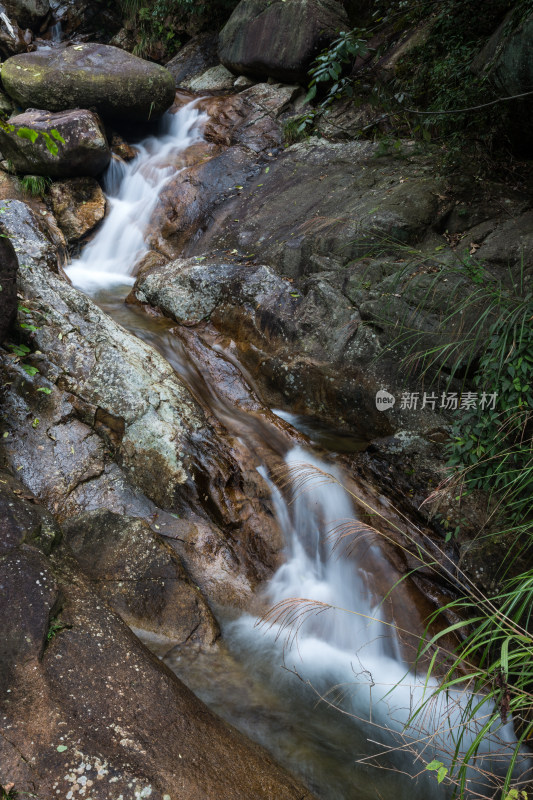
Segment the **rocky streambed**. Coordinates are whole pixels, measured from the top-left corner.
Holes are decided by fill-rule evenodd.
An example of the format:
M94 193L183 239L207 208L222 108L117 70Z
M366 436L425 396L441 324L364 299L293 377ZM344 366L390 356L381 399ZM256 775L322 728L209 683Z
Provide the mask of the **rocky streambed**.
M330 2L327 26L308 25L288 65L285 45L274 67L265 58L250 68L247 48L230 46L233 32L249 22L236 15L219 53L232 72L209 59L209 37L201 37L164 70L114 47L74 40L68 46L15 54L2 69L3 86L19 107L0 137L0 150L12 163L0 174L3 329L1 434L0 785L38 797L133 798L356 798L392 793L412 797L413 782L368 769L370 718L387 729L383 746L394 744L416 691L411 665L428 616L451 595L455 579L453 546L420 505L446 475L443 451L454 415L439 403L401 403L401 396L422 396L425 389L405 368L410 345L396 336L407 324L420 348L433 348L462 333L469 320L443 330L442 319L482 271L496 280L529 279L531 211L522 187L496 182L487 188L442 172L435 149L405 139L392 148L339 135L286 145L287 123L306 106L299 81L310 48L344 17ZM55 177L46 199L29 198L15 171ZM346 687L340 705L350 718L314 702L336 684ZM465 538L461 560L474 577L484 558ZM451 557L443 576L416 561L417 546L435 560ZM462 510L464 531L475 530L480 508L474 502ZM380 390L397 399L385 412L375 401ZM277 602L278 610L259 631L254 623ZM452 519L456 510L451 496L438 509ZM393 756L385 766L409 772L406 762ZM297 643L286 626L291 616L301 633ZM377 517L386 540L369 535ZM37 131L35 142L16 133L22 127ZM400 688L391 710L387 693L395 683ZM354 614L326 612L326 605L351 610ZM426 797L428 786L420 779L415 791ZM268 13L286 13L277 2ZM470 260L459 257L466 242Z

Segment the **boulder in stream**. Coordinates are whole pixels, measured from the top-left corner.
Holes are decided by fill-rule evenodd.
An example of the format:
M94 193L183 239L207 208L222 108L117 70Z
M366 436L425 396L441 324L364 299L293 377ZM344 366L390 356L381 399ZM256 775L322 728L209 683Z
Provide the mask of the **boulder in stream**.
M0 786L12 786L18 795L43 798L81 796L86 794L95 800L107 800L111 797L204 800L313 800L306 788L274 762L267 753L217 717L144 646L92 588L62 537L58 523L8 471L0 472L0 734Z
M77 109L55 113L39 110L31 110L10 118L7 123L15 129L9 132L0 127L0 147L5 157L9 159L18 173L42 175L53 177L96 176L101 174L109 164L111 153L101 121L94 112L82 109ZM28 131L39 133L35 141L28 135Z
M313 58L334 39L339 31L350 27L347 15L341 3L334 0L293 0L289 2L282 0L241 0L219 35L219 58L223 65L233 72L263 78L271 77L287 83L296 82L307 82L307 70Z
M55 217L68 242L72 244L78 241L90 233L105 216L106 206L105 196L97 181L89 177L81 177L62 181L54 182L50 188L49 195Z
M144 122L160 117L173 103L175 90L172 75L163 67L111 46L91 43L83 43L60 49L21 54L8 59L2 66L2 81L7 93L23 107L44 108L50 111L62 111L78 107L94 109L105 118Z

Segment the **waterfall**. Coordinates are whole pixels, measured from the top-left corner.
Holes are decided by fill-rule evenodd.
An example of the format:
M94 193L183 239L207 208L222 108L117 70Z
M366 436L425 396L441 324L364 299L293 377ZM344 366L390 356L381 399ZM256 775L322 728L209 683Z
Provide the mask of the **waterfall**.
M173 158L193 144L202 140L201 131L207 116L196 109L194 103L189 103L174 114L167 113L163 119L160 135L148 137L136 146L138 154L129 164L114 156L104 178L104 188L108 203L108 212L98 232L84 249L80 258L74 261L66 271L75 286L88 293L115 285L134 284L132 273L141 256L148 251L146 237L152 213L168 178L176 173L176 168L172 162Z

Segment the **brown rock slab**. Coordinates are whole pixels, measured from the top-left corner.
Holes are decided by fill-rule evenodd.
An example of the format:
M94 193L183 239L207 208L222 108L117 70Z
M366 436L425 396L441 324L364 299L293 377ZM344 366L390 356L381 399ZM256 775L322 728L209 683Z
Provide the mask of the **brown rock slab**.
M100 595L113 607L129 626L156 635L159 649L167 650L177 645L213 645L219 634L218 627L202 595L189 579L177 555L167 543L141 519L119 515L101 508L70 519L62 524L65 536L84 572L88 576Z
M81 177L55 183L50 187L49 195L53 211L59 226L70 244L78 241L88 235L99 223L104 218L106 209L106 201L104 193L95 179L87 177Z

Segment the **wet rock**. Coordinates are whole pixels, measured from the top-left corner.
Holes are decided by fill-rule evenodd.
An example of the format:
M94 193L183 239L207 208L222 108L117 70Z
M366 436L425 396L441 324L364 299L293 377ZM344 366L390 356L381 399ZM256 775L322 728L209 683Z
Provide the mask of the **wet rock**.
M136 157L137 151L135 147L127 143L123 137L114 131L110 139L111 153L126 162L131 160Z
M43 264L48 270L58 270L58 253L52 242L47 229L41 224L39 219L27 204L17 199L0 200L0 210L2 214L2 226L12 242L16 252L21 254L21 265L26 268L33 264Z
M24 361L39 371L32 378L5 353L1 361L7 389L3 404L5 437L0 440L7 463L18 469L22 480L62 519L99 507L147 517L159 508L185 515L196 514L215 526L229 540L234 557L236 582L251 587L270 575L280 556L279 531L273 536L269 488L256 472L256 462L241 468L234 440L195 399L170 366L155 350L121 328L81 293L30 258L18 284L37 330L30 337L31 352ZM262 484L262 492L248 490L251 479Z
M0 226L0 343L4 340L16 316L17 308L17 302L16 275L18 268L18 260L11 241L5 236Z
M8 122L16 129L10 133L0 128L0 147L5 157L10 159L17 171L24 174L35 174L53 177L96 176L102 173L110 162L111 154L101 122L95 113L85 110L76 110L54 113L46 111L33 110L10 118ZM39 135L34 141L20 135L20 130L38 131Z
M199 102L199 107L207 111L209 118L204 128L204 135L207 140L220 144L231 145L243 145L257 153L261 153L278 148L283 142L283 118L293 108L292 103L300 91L299 87L261 83L247 88L239 94L226 98L207 98Z
M3 0L3 4L7 12L18 24L22 28L30 28L34 29L38 27L50 11L50 6L48 0Z
M14 107L12 100L7 96L4 92L0 91L0 115L4 118L9 116L13 113Z
M60 182L56 182L50 187L49 195L55 217L68 242L71 244L78 241L90 233L105 216L106 204L105 196L97 181L88 177L86 178L76 178Z
M329 408L334 408L337 418L358 426L365 426L375 434L391 432L389 416L376 411L374 396L385 376L390 364L373 367L372 362L379 349L379 339L361 324L358 312L341 292L319 276L295 287L292 282L277 275L271 268L254 264L252 260L240 259L233 263L210 258L199 261L193 258L171 262L139 278L134 291L138 300L157 306L179 323L189 326L207 321L235 341L240 350L239 356L260 382L270 406L289 404L294 411L327 417Z
M22 52L26 52L28 48L24 33L14 19L10 19L8 15L5 14L0 17L0 54L3 59L9 58L11 56ZM29 38L31 42L31 34L28 30Z
M202 236L197 237L186 253L199 255L213 248L236 249L244 253L252 253L287 277L294 278L327 269L336 269L367 253L370 246L397 249L399 243L414 244L427 235L430 228L437 227L454 202L445 196L441 179L435 179L432 154L414 155L410 145L403 146L400 153L381 156L377 145L367 141L335 143L312 140L288 148L259 175L253 177L237 196L219 208L210 229Z
M235 73L261 77L272 77L284 82L307 82L307 70L313 57L330 42L340 30L349 28L349 22L342 5L334 0L297 0L287 3L282 0L241 0L219 35L219 57L222 64Z
M139 121L145 121L159 117L170 107L174 98L174 82L169 72L162 66L146 61L117 48L98 44L78 44L67 48L23 54L8 59L2 66L2 82L8 94L24 107L39 107L54 111L62 111L76 107L93 108L105 118L115 118Z
M130 627L154 635L157 649L165 652L172 647L185 645L212 646L218 635L218 627L202 595L190 581L177 555L168 544L141 519L126 517L101 509L72 518L63 524L64 534L84 572L88 576L100 595L110 604Z
M206 32L194 37L182 47L172 59L165 64L166 68L173 76L176 87L185 87L193 79L219 64L217 49L218 39L218 34L213 32Z
M8 511L0 524L9 537L10 547L0 561L0 699L0 785L13 784L18 793L44 797L89 789L94 800L106 800L111 796L164 798L184 795L193 800L248 800L252 797L267 800L312 800L312 796L262 750L211 713L166 667L147 651L126 626L92 590L66 546L54 539L52 549L40 547L43 527L57 532L57 526L47 512L37 511L23 486L4 473L0 485L0 505Z
M254 154L240 147L225 148L215 145L203 145L205 157L189 168L179 171L169 179L160 195L152 217L148 237L151 247L169 258L175 257L185 244L191 240L200 228L206 227L216 205L223 200L239 191L236 187L243 184L252 170L255 159Z
M82 41L92 41L111 44L110 38L120 30L122 22L122 15L120 7L115 4L111 4L106 0L93 0L89 3L85 0L54 0L53 6L54 16L51 21L51 25L59 22L61 26L61 37L63 41L77 37L83 37Z

